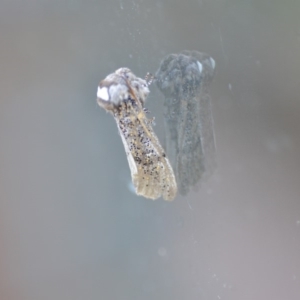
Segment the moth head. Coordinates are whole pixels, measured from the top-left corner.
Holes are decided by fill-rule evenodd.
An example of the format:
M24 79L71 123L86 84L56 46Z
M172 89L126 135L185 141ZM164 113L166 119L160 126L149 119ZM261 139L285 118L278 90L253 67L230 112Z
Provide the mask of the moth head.
M119 105L123 101L129 97L129 92L128 87L124 78L120 73L119 70L109 75L103 80L99 83L97 91L97 101L98 105L102 107L108 111L113 111L115 107ZM121 68L125 70L127 68Z
M121 68L115 71L115 73L122 77L126 83L131 97L136 100L140 101L143 105L150 91L149 90L149 83L145 80L136 76L130 69L126 68Z
M109 75L103 80L99 84L97 91L97 101L100 106L109 111L111 111L116 107L122 103L122 101L125 101L129 99L140 101L142 105L143 105L149 92L148 85L146 81L136 76L132 73L130 69L126 68L120 68L113 73Z

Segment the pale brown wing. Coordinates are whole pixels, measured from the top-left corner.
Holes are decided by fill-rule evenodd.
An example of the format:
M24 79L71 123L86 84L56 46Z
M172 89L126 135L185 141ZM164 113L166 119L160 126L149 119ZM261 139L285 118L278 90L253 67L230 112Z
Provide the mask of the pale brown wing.
M151 121L147 119L143 110L140 110L138 106L135 105L134 101L124 101L123 105L114 116L116 120L118 127L125 149L131 172L132 180L137 194L154 200L161 196L166 200L173 200L177 192L177 187L175 177L171 166L160 143L151 126Z

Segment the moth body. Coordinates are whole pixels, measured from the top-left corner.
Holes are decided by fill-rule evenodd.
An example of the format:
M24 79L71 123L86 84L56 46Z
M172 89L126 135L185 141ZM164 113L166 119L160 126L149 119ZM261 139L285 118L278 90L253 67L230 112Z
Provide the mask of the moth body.
M174 173L171 166L159 141L152 128L152 124L153 120L147 118L145 114L148 110L143 107L149 92L147 81L136 76L127 68L120 68L100 82L97 92L97 103L107 111L113 114L124 146L131 172L132 181L137 194L155 200L161 196L166 200L173 200L177 192L177 187Z

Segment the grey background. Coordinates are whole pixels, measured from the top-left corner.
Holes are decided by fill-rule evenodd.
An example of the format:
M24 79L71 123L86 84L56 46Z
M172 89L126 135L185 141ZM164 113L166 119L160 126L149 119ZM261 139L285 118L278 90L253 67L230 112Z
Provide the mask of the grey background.
M0 300L159 299L300 299L300 73L300 1L242 1L230 0L192 1L119 0L111 1L32 1L1 1L0 13L0 296ZM177 197L173 203L148 200L134 195L130 189L130 173L122 143L113 118L96 106L96 90L99 81L117 68L127 66L142 78L149 71L154 73L165 54L179 52L186 49L208 52L217 62L217 73L211 90L217 149L218 169L213 176L185 198ZM146 105L157 119L156 132L163 141L162 98L154 85Z

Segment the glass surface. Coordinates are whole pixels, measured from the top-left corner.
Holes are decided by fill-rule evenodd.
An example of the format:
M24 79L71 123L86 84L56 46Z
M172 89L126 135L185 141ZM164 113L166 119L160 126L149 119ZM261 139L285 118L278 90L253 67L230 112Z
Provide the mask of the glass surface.
M0 300L67 300L197 299L264 300L300 299L300 32L300 1L170 0L99 1L94 0L14 1L2 0L0 12L1 62L0 84ZM216 72L210 90L216 145L217 167L214 174L184 196L178 195L173 202L155 201L136 196L133 191L127 159L114 119L96 104L98 82L120 67L127 67L143 79L147 72L155 74L164 56L184 50L204 52L212 56L216 63ZM154 130L165 147L163 95L152 83L146 106L155 118Z

